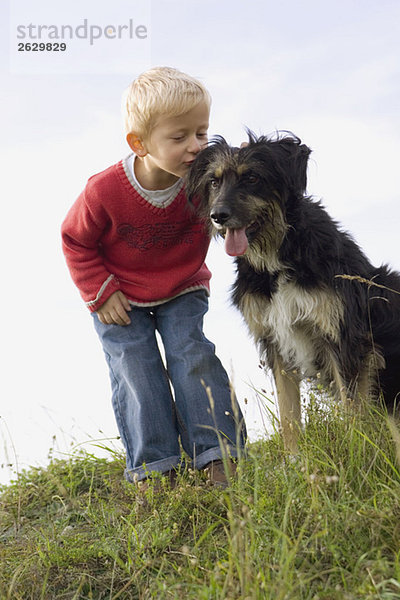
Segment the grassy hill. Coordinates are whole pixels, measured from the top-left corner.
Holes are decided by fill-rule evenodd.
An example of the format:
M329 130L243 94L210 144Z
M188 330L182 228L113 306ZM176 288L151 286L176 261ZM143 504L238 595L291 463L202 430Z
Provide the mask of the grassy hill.
M237 478L231 488L223 492L209 485L200 474L188 470L180 476L177 488L150 488L145 494L123 480L123 458L110 454L110 461L87 454L75 455L66 460L53 460L47 468L35 468L20 475L18 481L0 490L0 599L24 600L132 599L237 600L367 600L400 599L400 468L396 458L399 447L397 430L378 409L371 409L355 414L342 414L335 405L323 405L312 400L307 408L300 455L295 461L284 453L279 435L249 445L247 456L240 461Z

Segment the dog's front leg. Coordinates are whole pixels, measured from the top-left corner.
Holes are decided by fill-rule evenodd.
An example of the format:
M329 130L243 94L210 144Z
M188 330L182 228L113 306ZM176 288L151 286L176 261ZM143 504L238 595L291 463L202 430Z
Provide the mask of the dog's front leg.
M283 361L280 356L275 356L273 362L272 370L274 376L278 400L281 427L285 449L294 454L298 452L298 438L301 426L301 412L300 391L299 386L300 380L297 374L292 371L288 372L285 370Z

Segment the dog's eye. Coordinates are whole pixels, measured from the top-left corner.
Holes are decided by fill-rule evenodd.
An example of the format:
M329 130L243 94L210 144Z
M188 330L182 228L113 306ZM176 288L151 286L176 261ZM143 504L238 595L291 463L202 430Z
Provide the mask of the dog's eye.
M253 185L257 184L259 181L259 176L254 174L248 174L246 178L246 183Z
M211 188L215 189L219 187L220 181L220 180L216 178L212 178L210 181L210 184Z

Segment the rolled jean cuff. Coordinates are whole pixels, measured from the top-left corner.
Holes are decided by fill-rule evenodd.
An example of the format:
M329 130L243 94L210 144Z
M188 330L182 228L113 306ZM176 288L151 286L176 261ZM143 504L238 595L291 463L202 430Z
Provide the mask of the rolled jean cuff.
M144 465L131 470L125 469L125 478L128 482L133 483L140 481L147 478L153 472L160 473L164 473L169 471L177 467L181 464L181 456L172 456L167 458L150 463Z
M223 449L219 446L211 448L196 456L193 459L192 465L194 469L201 469L205 467L209 462L216 460L220 460L226 457L235 458L239 455L238 454L237 449L233 446L229 445Z

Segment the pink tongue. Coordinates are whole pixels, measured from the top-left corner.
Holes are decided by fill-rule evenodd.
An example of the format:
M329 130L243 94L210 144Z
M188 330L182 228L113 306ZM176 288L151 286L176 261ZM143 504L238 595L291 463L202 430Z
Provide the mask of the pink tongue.
M245 232L246 228L245 227L240 229L227 229L225 236L225 250L228 255L233 256L239 256L244 254L248 246L248 242L247 237Z

